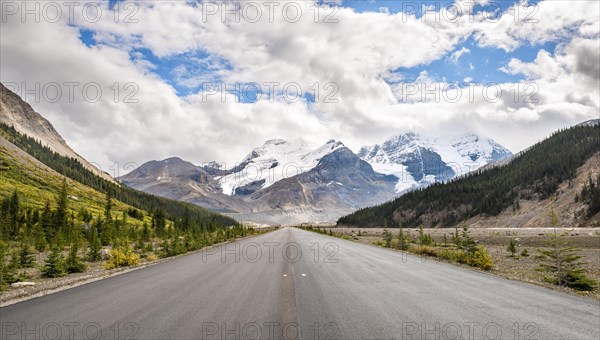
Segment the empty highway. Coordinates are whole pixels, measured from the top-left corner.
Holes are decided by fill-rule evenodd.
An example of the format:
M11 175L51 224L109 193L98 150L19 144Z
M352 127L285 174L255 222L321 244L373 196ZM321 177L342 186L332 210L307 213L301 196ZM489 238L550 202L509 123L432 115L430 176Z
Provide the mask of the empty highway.
M569 295L418 257L292 228L284 228L266 234L185 256L127 273L5 307L0 309L1 339L201 339L267 339L271 338L308 339L598 339L600 334L600 306L598 302Z

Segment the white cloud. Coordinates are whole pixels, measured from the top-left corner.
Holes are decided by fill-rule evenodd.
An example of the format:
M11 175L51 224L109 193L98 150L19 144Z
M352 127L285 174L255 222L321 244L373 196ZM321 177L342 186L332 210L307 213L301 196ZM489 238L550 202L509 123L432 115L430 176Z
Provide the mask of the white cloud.
M471 52L470 49L467 48L463 46L461 49L456 51L451 54L449 58L452 63L454 64L458 64L459 59L464 55L468 54Z
M291 138L302 137L321 144L331 137L341 140L354 149L380 141L391 134L412 129L433 134L475 130L492 137L515 151L525 148L556 128L598 115L598 16L591 15L598 3L582 2L546 1L539 4L539 25L516 24L510 11L495 22L478 17L472 24L467 19L454 22L421 21L413 16L381 12L359 13L343 7L333 16L339 23L324 23L330 12L320 11L317 24L308 2L300 2L304 14L297 23L286 22L280 12L271 24L266 11L259 22L222 22L216 14L203 23L202 6L193 7L182 1L141 2L136 23L114 23L114 16L106 16L98 23L76 22L75 28L65 23L21 23L18 16L1 25L1 80L19 82L98 82L109 95L111 84L133 82L139 85L138 104L116 103L107 94L96 104L77 99L73 104L65 98L57 103L42 101L33 104L34 108L49 118L71 145L87 159L101 164L105 170L111 162L135 162L177 156L196 162L215 160L232 164L265 140L276 137ZM458 59L470 51L460 44L472 34L480 45L511 50L522 44L567 39L555 53L540 51L533 63L512 59L504 69L509 74L522 74L538 85L538 104L509 99L515 84L501 84L505 96L494 104L479 98L470 101L466 95L455 103L429 100L403 103L398 98L403 78L393 70L427 64L446 57ZM237 82L264 82L297 83L305 91L319 82L320 102L309 105L303 100L294 103L263 100L253 104L236 103L231 97L223 104L216 95L203 102L201 93L181 98L170 85L154 73L156 67L131 50L141 47L149 49L159 58L201 51L210 56L174 66L170 74L178 84L192 88L207 80L222 79L229 84ZM81 43L77 26L93 29L98 46L88 47ZM324 103L322 98L331 91L323 88L328 81L338 85L337 103ZM417 81L432 86L442 86L446 83L423 72ZM195 67L214 70L208 73L196 72ZM225 60L232 68L224 67Z

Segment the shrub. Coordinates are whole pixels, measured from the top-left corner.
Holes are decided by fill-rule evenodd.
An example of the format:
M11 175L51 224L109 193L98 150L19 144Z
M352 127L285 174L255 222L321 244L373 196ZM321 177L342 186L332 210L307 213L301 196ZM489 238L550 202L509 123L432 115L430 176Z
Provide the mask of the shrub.
M120 249L112 249L109 254L109 259L105 262L103 266L105 270L113 269L119 267L133 266L138 265L140 260L139 255L134 253L130 251L124 251Z
M474 253L472 255L468 256L467 263L471 266L477 267L484 270L490 270L493 266L493 261L487 250L485 246L478 246Z
M453 262L464 263L466 262L466 254L465 252L449 249L442 249L439 253L439 257Z
M422 255L426 255L434 257L438 257L438 253L437 249L429 246L417 246L413 248L412 252L416 254Z
M373 241L372 244L378 246L385 247L385 245L386 245L384 240L375 240L377 241Z

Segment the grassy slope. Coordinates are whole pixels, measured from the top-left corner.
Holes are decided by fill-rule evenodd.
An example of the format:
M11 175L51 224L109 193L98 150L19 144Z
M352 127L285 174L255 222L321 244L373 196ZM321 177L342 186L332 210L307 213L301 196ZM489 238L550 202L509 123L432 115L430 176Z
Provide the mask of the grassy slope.
M196 205L189 203L177 201L153 195L104 180L83 167L78 161L60 155L43 146L38 141L19 133L11 127L0 123L0 135L20 149L26 152L58 173L103 193L112 191L113 197L136 208L149 212L159 208L165 212L167 219L173 220L183 218L187 210L191 222L199 225L222 226L239 224L236 220Z
M0 197L7 197L17 190L20 196L21 202L24 207L42 208L48 200L53 207L62 184L63 176L44 165L0 136ZM69 200L69 208L75 212L84 207L95 216L101 216L104 210L105 194L95 190L76 181L67 180L69 185L69 194L78 198ZM132 207L114 199L114 213L122 214L122 212ZM142 222L129 217L129 223L140 225Z

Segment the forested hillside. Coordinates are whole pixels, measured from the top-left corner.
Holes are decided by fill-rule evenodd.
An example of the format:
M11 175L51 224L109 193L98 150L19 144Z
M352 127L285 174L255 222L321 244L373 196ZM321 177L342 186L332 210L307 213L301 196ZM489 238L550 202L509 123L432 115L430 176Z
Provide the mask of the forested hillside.
M509 208L518 209L520 200L543 200L554 194L560 183L571 180L575 176L577 169L581 166L593 155L600 150L600 125L578 126L559 131L547 139L534 145L506 165L475 172L447 183L433 185L427 188L408 193L384 204L359 210L338 220L338 224L365 227L402 225L408 227L415 227L424 223L426 216L428 222L426 226L431 227L439 226L447 227L475 216L494 216ZM590 201L598 196L586 194L582 199Z
M5 125L0 125L0 292L14 282L35 280L41 277L59 277L71 273L85 272L87 267L111 269L116 267L137 265L141 261L152 261L159 257L173 256L238 237L254 233L252 229L245 228L232 219L193 205L157 197L115 184L100 178L83 167L76 160L63 157ZM105 260L100 266L99 260Z
M32 138L19 133L12 127L0 123L0 135L57 172L71 179L104 193L110 192L116 200L146 211L152 212L158 209L163 210L167 218L173 220L182 219L187 212L192 223L200 225L205 225L213 227L227 225L237 225L236 221L230 218L191 204L167 199L149 194L107 181L88 170L79 162L75 159L63 156L42 145Z

